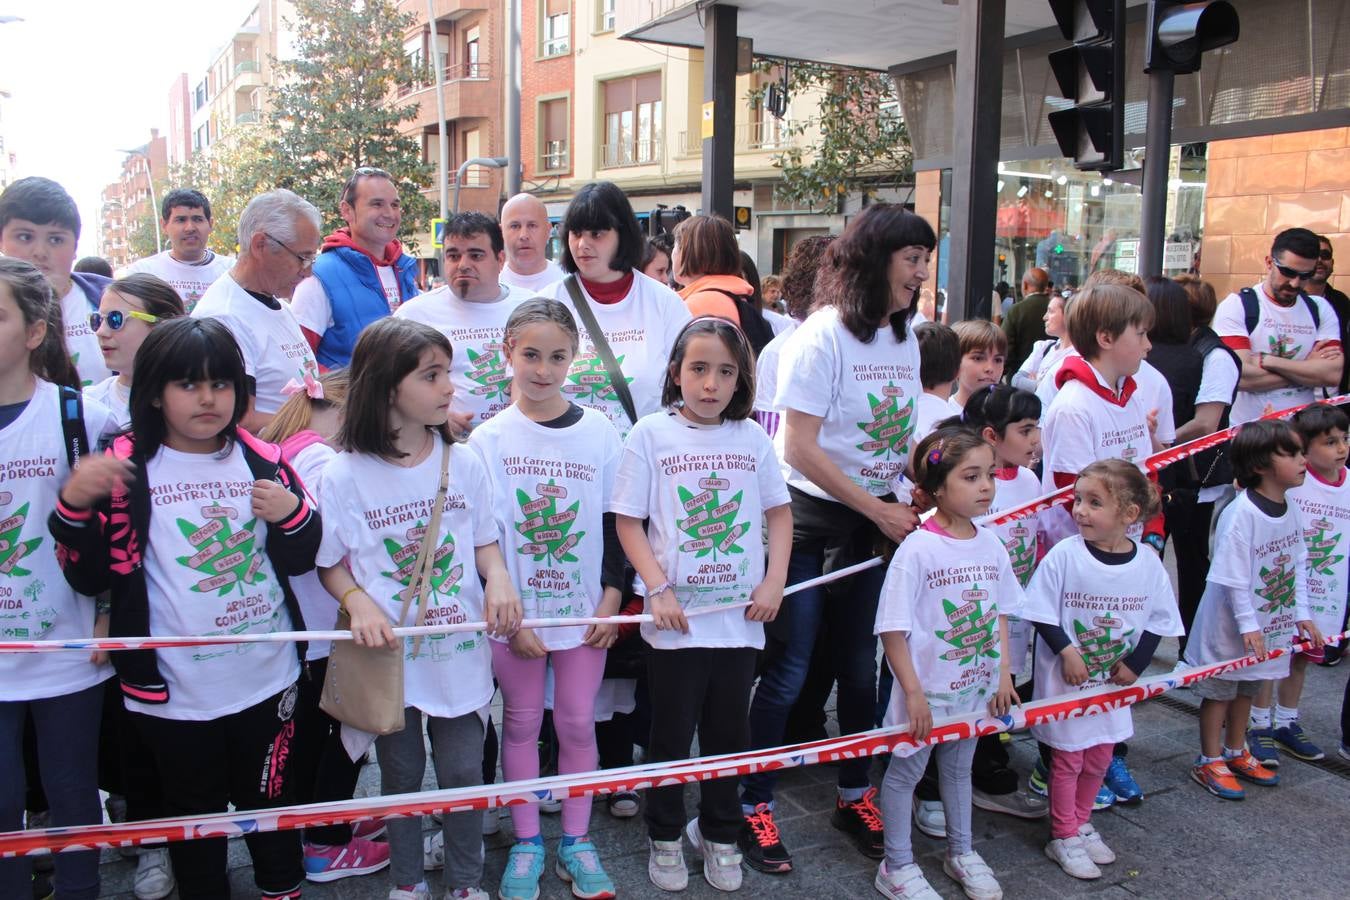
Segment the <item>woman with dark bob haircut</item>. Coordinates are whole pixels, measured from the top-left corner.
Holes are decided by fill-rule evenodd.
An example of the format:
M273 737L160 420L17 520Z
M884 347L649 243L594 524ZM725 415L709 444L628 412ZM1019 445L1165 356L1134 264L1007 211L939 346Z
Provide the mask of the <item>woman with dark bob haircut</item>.
M691 315L673 290L640 272L645 240L626 195L611 182L595 182L582 187L570 204L561 223L565 241L561 263L568 276L544 294L565 304L581 328L582 350L574 360L565 393L575 403L602 411L625 437L636 418L658 410L666 366L675 338ZM595 345L606 344L632 398L632 417L620 392L614 388L614 374ZM603 335L591 334L591 321L596 324Z
M828 248L817 285L815 311L787 338L780 352L774 409L782 414L781 435L795 531L787 581L794 584L869 558L882 537L899 543L918 521L907 502L898 504L892 488L908 465L921 386L918 341L911 339L910 323L936 241L928 222L896 205L876 204L863 211ZM764 670L749 713L753 748L783 744L788 716L804 685L818 633L825 628L838 686L837 707L841 733L855 733L873 727L876 696L876 639L872 633L884 571L873 568L821 588L808 589L785 598L783 624L778 630L784 652ZM848 832L862 853L877 859L884 853L882 819L868 778L869 760L857 759L840 764L834 825ZM742 803L750 811L741 843L744 860L761 871L782 872L791 869L791 858L771 817L775 775L766 771L743 778Z

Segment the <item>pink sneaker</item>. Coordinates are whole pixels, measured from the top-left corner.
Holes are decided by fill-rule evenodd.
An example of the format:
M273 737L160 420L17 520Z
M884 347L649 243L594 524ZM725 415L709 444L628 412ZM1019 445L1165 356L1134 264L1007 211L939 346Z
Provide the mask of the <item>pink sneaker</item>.
M353 840L363 840L370 841L385 835L387 830L384 820L369 820L356 823L351 826Z
M390 850L388 843L354 839L345 846L322 846L306 844L303 850L303 862L307 880L318 883L328 882L375 872L388 867Z

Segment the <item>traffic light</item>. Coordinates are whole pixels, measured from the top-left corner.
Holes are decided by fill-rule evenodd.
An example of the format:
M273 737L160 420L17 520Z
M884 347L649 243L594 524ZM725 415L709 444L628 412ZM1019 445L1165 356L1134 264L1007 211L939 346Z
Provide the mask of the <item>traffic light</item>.
M1223 0L1187 3L1180 0L1152 0L1148 10L1147 34L1148 40L1145 71L1169 70L1180 75L1199 71L1202 54L1206 51L1231 44L1239 38L1239 18L1233 6Z
M1076 104L1070 108L1049 113L1048 119L1060 149L1081 170L1112 171L1122 168L1125 91L1125 0L1050 0L1051 9L1062 33L1074 45L1048 54L1048 60L1062 96Z

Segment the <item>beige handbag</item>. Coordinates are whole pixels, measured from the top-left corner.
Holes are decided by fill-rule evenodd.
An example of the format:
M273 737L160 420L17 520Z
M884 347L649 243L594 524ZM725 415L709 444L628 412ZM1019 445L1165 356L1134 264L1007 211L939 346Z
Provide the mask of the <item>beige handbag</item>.
M340 722L362 731L377 735L394 734L405 727L404 696L404 656L402 639L392 648L358 646L353 640L333 641L320 700L320 708ZM416 625L423 625L431 584L436 545L447 495L451 446L444 443L440 482L430 521L422 536L413 577L402 593L403 605L398 625L403 626L414 599L417 604ZM350 618L345 610L340 610L336 625L337 630L351 630ZM413 651L415 657L420 647L420 637L414 638Z

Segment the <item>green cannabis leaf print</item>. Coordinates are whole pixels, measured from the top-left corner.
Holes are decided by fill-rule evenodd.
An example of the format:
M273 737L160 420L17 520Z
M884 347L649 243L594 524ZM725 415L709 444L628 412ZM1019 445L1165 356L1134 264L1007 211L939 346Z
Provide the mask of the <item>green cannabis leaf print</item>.
M1267 601L1258 610L1263 613L1274 614L1283 609L1292 609L1295 604L1295 586L1296 574L1293 568L1288 565L1288 557L1280 557L1274 570L1262 566L1259 575L1263 586L1256 589L1255 593Z
M1305 531L1305 543L1308 554L1308 570L1321 575L1334 575L1334 567L1345 558L1344 554L1334 554L1333 552L1340 542L1342 536L1339 532L1329 534L1332 524L1324 519L1311 523L1316 527Z
M599 400L611 402L617 401L617 394L613 387L610 376L603 360L595 356L590 356L577 359L567 377L570 384L565 391L580 400ZM621 371L625 356L620 355L615 359ZM625 377L625 382L632 383L633 377Z
M1105 677L1118 660L1124 657L1130 648L1127 638L1134 633L1133 629L1122 630L1124 622L1109 613L1103 616L1097 616L1088 624L1073 619L1074 636L1086 667L1091 678Z
M892 456L902 457L906 455L909 441L914 429L913 415L914 399L900 403L901 390L891 381L882 389L883 397L879 398L869 392L868 397L869 408L873 417L870 422L857 422L857 427L865 433L869 439L856 445L857 449L870 452L875 457L884 456L888 459Z
M1010 537L1004 544L1010 558L1011 567L1020 585L1025 588L1034 570L1037 550L1036 532L1021 523L1017 523L1010 533Z
M580 500L575 501L563 511L558 511L558 500L565 500L568 494L566 487L557 485L553 478L546 484L536 486L540 496L532 498L525 490L517 489L516 498L524 519L515 523L516 530L529 541L518 549L518 554L531 556L535 562L541 562L550 557L560 562L577 562L579 557L570 552L585 535L585 530L569 534L579 515Z
M1287 359L1295 359L1302 350L1301 344L1292 344L1292 338L1284 336L1268 335L1268 354L1277 356Z
M20 541L20 535L28 517L30 503L26 502L11 515L0 521L0 575L16 577L26 577L32 574L31 570L18 565L22 559L32 555L42 543L43 538L39 536L25 541Z
M730 555L745 553L738 541L749 531L748 521L735 522L743 501L743 491L737 491L726 503L721 500L722 493L730 488L730 481L719 477L715 471L698 479L696 493L684 485L677 485L677 494L687 518L677 519L677 526L690 539L680 545L680 551L694 553L696 559L712 555L714 562L719 554Z
M975 585L971 590L963 591L960 606L946 599L942 600L943 612L952 628L935 632L936 636L954 648L941 654L943 659L963 664L983 658L998 659L1000 655L997 643L997 607L986 609L989 593Z
M259 572L263 561L263 554L254 552L257 535L254 529L258 519L252 518L237 531L232 531L227 516L210 516L204 524L197 524L182 518L177 518L176 523L182 535L197 552L193 555L176 557L178 563L205 576L192 587L193 592L206 593L216 590L217 596L224 596L237 586L241 593L247 593L247 586L265 581L267 577Z
M465 352L469 362L467 377L478 385L469 392L475 395L490 399L509 400L510 377L501 353L496 347L479 352L470 347L466 347Z
M460 581L463 575L463 565L454 565L455 547L453 537L447 534L434 552L430 585L431 605L440 605L436 597L452 597L460 592ZM380 574L401 584L406 588L410 587L419 551L420 538L403 545L387 536L384 540L385 549L397 569L393 571L385 571ZM420 535L425 534L426 522L419 521L414 527L413 533Z

